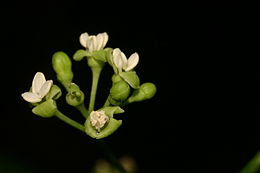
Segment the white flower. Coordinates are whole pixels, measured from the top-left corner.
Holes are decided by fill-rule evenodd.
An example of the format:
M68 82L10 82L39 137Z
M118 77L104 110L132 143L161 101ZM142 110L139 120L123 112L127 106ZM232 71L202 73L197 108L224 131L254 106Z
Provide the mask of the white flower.
M139 59L139 55L137 53L133 53L129 58L130 59L127 59L124 53L118 48L117 48L113 50L113 61L116 66L119 70L129 71L133 69L138 63Z
M109 119L107 115L106 115L104 111L92 111L90 114L90 121L91 125L97 129L99 132L100 130L105 124Z
M82 46L88 49L89 52L97 51L103 49L105 46L108 40L108 36L106 32L100 33L96 36L94 35L90 35L86 32L81 34L79 40Z
M51 87L53 83L53 81L51 80L46 81L44 74L40 72L37 72L34 77L34 78L32 82L32 92L26 92L22 94L23 99L27 101L27 102L34 103L40 102L44 96L46 96L50 90Z

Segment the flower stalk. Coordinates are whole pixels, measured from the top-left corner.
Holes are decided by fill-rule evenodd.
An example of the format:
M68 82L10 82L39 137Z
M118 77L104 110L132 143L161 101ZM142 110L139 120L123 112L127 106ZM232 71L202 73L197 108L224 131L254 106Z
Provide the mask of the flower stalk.
M92 69L91 67L92 73L92 84L90 98L89 104L88 111L91 112L94 110L95 102L96 95L98 83L101 71L102 71L102 67L93 67Z
M85 127L79 123L71 119L58 110L57 110L55 114L58 119L59 117L59 119L73 127L74 127L79 130L83 132L85 132Z

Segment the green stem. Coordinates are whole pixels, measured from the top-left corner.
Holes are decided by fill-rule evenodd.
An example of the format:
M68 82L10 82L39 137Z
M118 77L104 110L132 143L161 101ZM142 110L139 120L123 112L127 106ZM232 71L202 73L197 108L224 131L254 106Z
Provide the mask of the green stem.
M121 173L127 173L127 172L120 162L118 160L111 150L110 149L108 145L106 145L106 144L103 140L99 140L97 141L99 145L99 146L103 151L103 152L107 158L116 169Z
M58 110L57 110L55 114L56 116L57 117L64 122L72 126L85 133L85 127L79 123L71 119L62 113Z
M245 166L239 173L258 173L260 170L260 149L256 154Z
M96 94L98 83L99 78L102 68L103 67L93 67L91 68L92 72L92 85L90 98L89 107L89 112L92 112L94 109Z
M87 118L89 114L89 113L84 104L83 102L82 104L81 104L75 107L81 112L81 114L86 118Z

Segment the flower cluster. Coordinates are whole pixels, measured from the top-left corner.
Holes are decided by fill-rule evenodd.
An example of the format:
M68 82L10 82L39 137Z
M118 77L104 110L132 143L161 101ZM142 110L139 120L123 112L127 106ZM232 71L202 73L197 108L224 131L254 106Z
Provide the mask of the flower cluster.
M133 102L137 102L152 98L156 92L156 88L154 84L148 82L141 84L138 76L134 69L137 65L139 61L139 54L136 52L132 54L129 58L118 48L105 48L109 38L106 32L95 35L90 35L86 32L80 35L79 40L80 44L86 49L78 49L73 56L74 61L80 61L84 58L86 58L88 65L92 71L92 86L88 104L88 108L86 107L85 94L76 83L73 82L74 73L72 71L72 65L71 58L65 53L60 51L53 54L52 61L52 65L58 80L64 87L67 92L66 97L66 102L80 111L85 118L84 124L76 122L65 115L59 110L56 101L61 95L61 89L56 85L54 85L52 80L46 80L44 74L40 72L36 73L33 79L31 90L22 94L23 99L30 103L34 106L32 112L37 115L43 117L49 117L56 116L68 124L77 128L93 138L100 139L109 136L121 126L123 120L118 120L113 117L114 114L119 114L125 112L122 108ZM112 84L106 100L101 108L95 110L95 98L98 93L97 90L99 77L103 67L106 63L110 65L114 71L112 78Z

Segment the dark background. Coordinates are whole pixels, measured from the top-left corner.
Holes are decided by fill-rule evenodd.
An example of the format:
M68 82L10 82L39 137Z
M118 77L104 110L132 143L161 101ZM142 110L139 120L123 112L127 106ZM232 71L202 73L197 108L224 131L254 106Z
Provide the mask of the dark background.
M21 94L29 89L34 74L38 71L43 72L47 79L53 79L55 84L59 85L51 66L51 56L57 51L64 51L71 57L76 50L81 48L78 38L81 33L97 34L101 32L107 32L109 36L108 46L114 48L118 47L128 56L135 52L139 52L140 60L136 70L142 82L152 82L156 84L158 91L154 98L140 103L132 104L125 108L126 112L118 119L123 119L123 124L117 132L105 139L108 144L118 157L128 154L135 158L139 167L139 172L161 172L224 173L237 172L255 153L259 148L258 128L255 117L257 104L254 100L253 84L259 80L244 63L246 58L241 56L241 41L243 37L241 33L241 22L244 18L242 14L241 5L237 3L187 4L170 4L154 2L142 6L138 3L132 2L125 2L119 6L111 2L94 4L90 2L68 2L48 1L33 3L15 2L2 6L1 15L1 84L3 88L1 94L0 135L0 169L11 172L77 172L88 172L92 167L96 159L103 158L102 152L94 140L55 118L43 119L32 114L28 104L21 98ZM90 70L86 66L86 62L73 62L74 82L78 83L89 97L91 82ZM110 76L113 72L106 66L100 80L100 92L97 96L97 107L102 105L110 86ZM58 103L64 106L62 110L75 120L83 122L78 112L65 105L62 97Z

